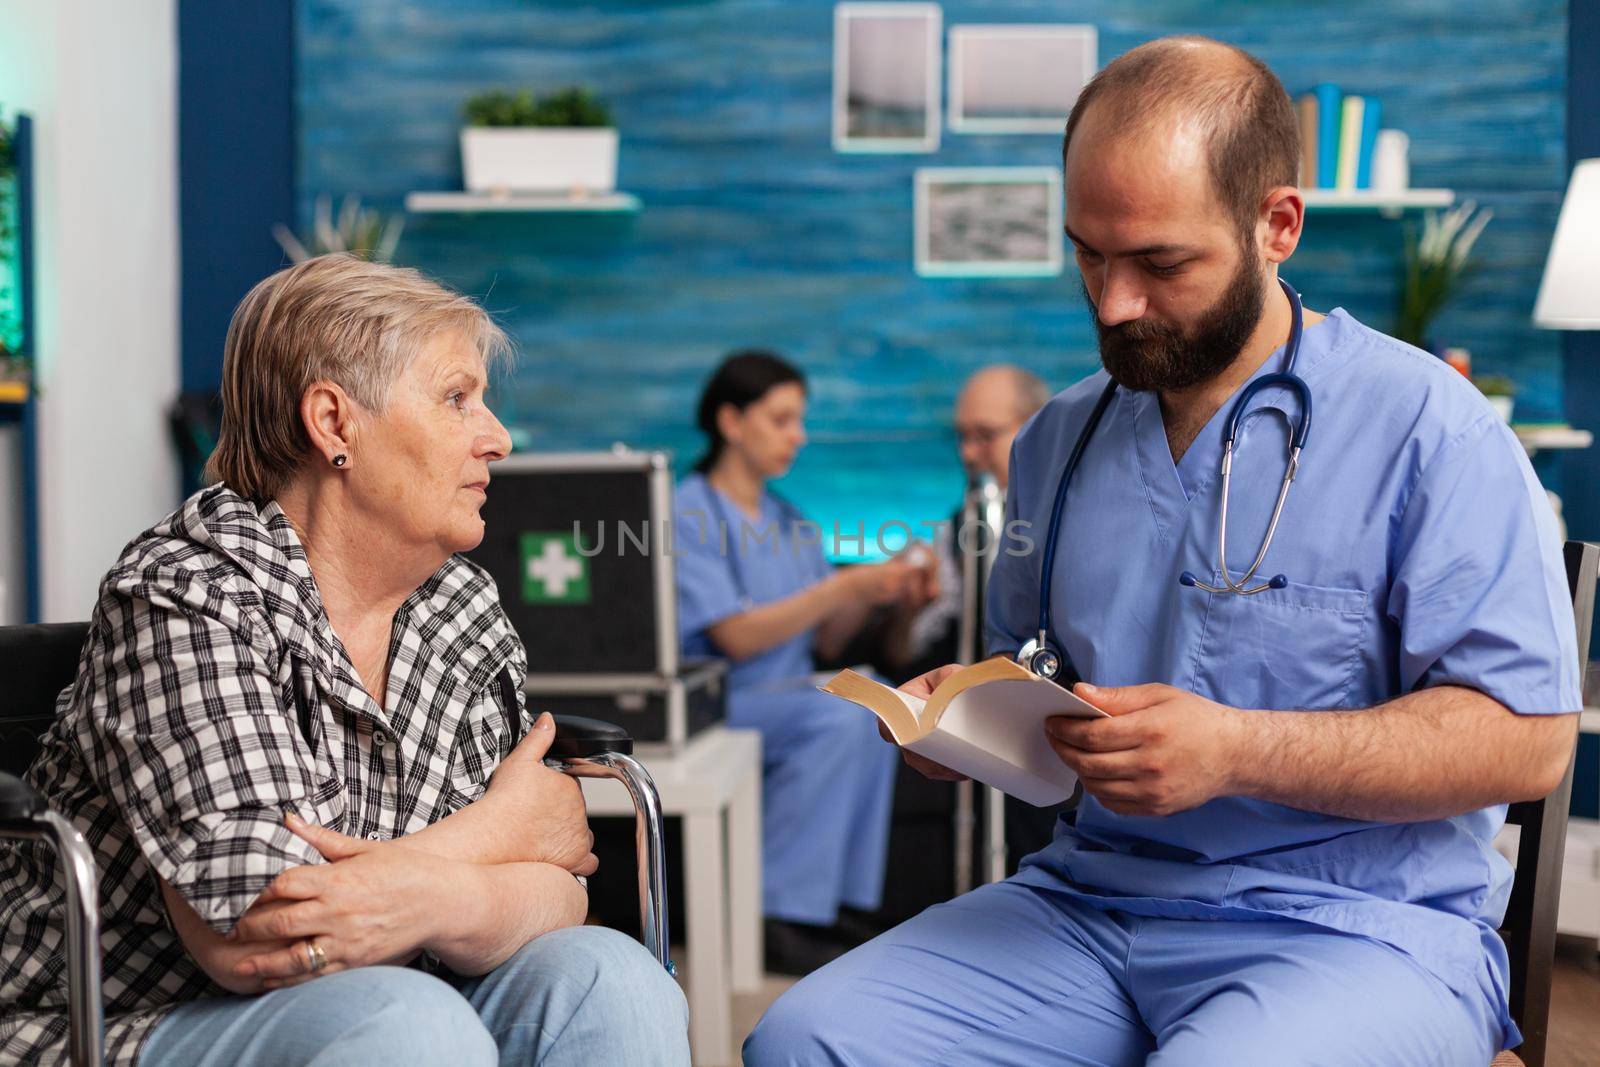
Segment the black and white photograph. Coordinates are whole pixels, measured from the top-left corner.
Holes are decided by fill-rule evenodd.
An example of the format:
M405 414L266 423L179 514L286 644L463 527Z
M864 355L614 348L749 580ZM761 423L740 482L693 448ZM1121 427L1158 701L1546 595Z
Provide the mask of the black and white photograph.
M1059 173L1049 168L1015 167L1011 168L920 168L916 176L916 269L920 275L934 277L998 277L1059 275L1063 266L1061 187Z
M938 149L940 137L941 36L942 12L936 3L846 3L835 8L833 142L840 152L930 152Z
M949 121L952 131L971 133L1061 133L1077 96L1097 68L1097 31L1093 25L961 25L950 27Z

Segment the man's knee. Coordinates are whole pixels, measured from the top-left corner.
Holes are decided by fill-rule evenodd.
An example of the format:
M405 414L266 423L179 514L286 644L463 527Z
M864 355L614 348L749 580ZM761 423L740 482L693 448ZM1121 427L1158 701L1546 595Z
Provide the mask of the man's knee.
M333 1040L330 1054L347 1049L351 1058L335 1055L337 1062L368 1062L396 1066L446 1063L486 1067L498 1063L497 1046L471 1005L454 988L439 979L414 969L395 967L371 967L320 978L319 983L361 984L360 997L366 1002L363 1011L329 1010L345 1030ZM329 1009L343 998L333 995L342 991L329 988Z
M767 1065L830 1062L830 1052L836 1051L837 1036L830 1027L830 1014L824 1007L833 997L833 979L825 968L808 976L787 991L767 1010L743 1046L744 1062L751 1067L763 1067Z

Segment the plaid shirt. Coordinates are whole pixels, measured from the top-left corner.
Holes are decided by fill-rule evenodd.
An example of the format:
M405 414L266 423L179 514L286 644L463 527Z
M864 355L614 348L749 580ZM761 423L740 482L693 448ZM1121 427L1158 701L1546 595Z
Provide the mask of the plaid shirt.
M258 508L224 487L212 487L189 499L177 512L131 543L103 582L76 682L59 696L56 721L27 777L86 837L99 867L108 1063L132 1063L153 1026L175 1005L194 998L227 995L194 964L170 924L154 874L166 879L217 931L228 932L270 880L290 866L323 862L313 848L283 828L284 811L353 834L381 840L415 832L478 798L512 740L496 681L503 671L519 686L527 668L523 648L503 613L493 582L473 564L454 556L403 604L393 624L386 709L366 693L330 624L300 541L276 503ZM67 997L62 890L48 845L10 842L0 845L0 1063L66 1061Z

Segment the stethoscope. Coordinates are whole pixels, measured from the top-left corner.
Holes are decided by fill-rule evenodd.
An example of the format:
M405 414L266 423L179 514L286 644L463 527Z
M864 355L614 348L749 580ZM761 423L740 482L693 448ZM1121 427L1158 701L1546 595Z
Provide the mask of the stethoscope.
M721 543L720 548L728 563L730 577L735 588L736 598L741 611L752 609L756 602L750 593L740 559L740 553L731 549L728 543L729 531L732 525L721 498L721 493L706 480L706 489L719 523ZM803 516L794 505L769 489L764 492L775 503L782 519L790 522L803 521ZM741 547L743 532L741 527Z
M1291 303L1292 326L1285 348L1285 371L1257 377L1243 388L1233 404L1225 425L1221 466L1222 492L1217 561L1223 584L1218 586L1205 583L1187 569L1178 578L1180 585L1219 594L1250 596L1287 586L1289 580L1281 573L1254 587L1249 585L1264 561L1271 544L1310 429L1313 404L1308 386L1294 371L1303 331L1303 307L1300 297L1288 283L1280 278L1278 282ZM1290 439L1287 464L1264 540L1250 567L1235 580L1227 564L1227 522L1232 463L1238 431L1257 392L1275 386L1287 387L1299 397L1300 414ZM1089 440L1099 424L1117 388L1113 380L1106 385L1070 453L1056 489L1042 560L1037 634L1016 653L1017 662L1042 678L1054 679L1060 672L1063 660L1052 629L1050 590L1055 552L1069 483Z

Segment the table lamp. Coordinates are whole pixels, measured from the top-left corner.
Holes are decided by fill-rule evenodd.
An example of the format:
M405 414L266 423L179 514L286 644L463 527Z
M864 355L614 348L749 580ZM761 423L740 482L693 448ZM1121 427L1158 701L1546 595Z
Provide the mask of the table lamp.
M1579 161L1574 168L1563 203L1533 313L1535 327L1570 330L1600 330L1600 221L1600 157ZM1557 512L1561 538L1568 536L1560 498L1553 492L1549 493ZM1592 441L1591 437L1575 447L1585 447Z
M1562 206L1533 314L1534 325L1544 328L1574 330L1600 330L1600 157L1579 161L1575 166Z

